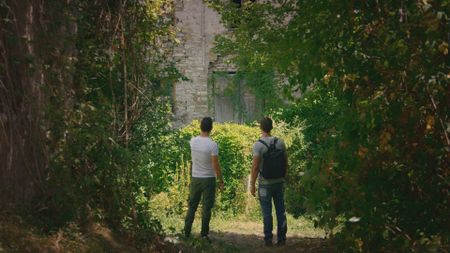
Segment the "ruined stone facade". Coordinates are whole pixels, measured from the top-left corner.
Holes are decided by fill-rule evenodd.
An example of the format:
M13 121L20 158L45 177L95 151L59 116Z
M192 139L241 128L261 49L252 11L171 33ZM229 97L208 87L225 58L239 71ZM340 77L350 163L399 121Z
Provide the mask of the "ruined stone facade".
M180 45L175 49L174 54L178 69L188 80L179 82L174 85L173 94L175 120L174 125L177 127L184 125L195 119L200 119L205 116L210 116L219 122L232 121L237 122L241 122L252 117L257 109L255 97L243 88L239 95L239 101L242 105L240 109L236 109L236 101L222 94L228 83L228 78L214 78L215 83L211 84L211 77L216 72L227 73L231 76L235 71L233 67L224 65L220 57L214 54L213 50L215 36L227 32L226 28L221 24L219 14L215 11L207 6L202 0L176 0L176 6L175 15L179 32L177 37L180 41Z

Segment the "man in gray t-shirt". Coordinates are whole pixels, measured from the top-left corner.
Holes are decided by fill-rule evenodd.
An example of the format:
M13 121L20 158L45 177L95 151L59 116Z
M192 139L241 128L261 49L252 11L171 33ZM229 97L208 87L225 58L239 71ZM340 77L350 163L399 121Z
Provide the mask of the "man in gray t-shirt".
M272 199L275 206L278 226L277 231L277 245L280 246L285 245L287 229L286 215L284 201L284 187L285 177L269 179L264 178L261 174L264 160L264 154L268 151L268 147L259 141L257 141L253 146L253 161L251 175L250 189L252 196L256 195L255 183L258 177L258 194L263 216L265 246L271 246L273 236L272 232L273 228L272 211ZM272 119L265 117L260 121L261 137L260 139L270 147L270 145L276 142L275 147L278 149L284 150L284 160L287 172L288 161L285 144L283 140L272 136L270 133L273 127Z

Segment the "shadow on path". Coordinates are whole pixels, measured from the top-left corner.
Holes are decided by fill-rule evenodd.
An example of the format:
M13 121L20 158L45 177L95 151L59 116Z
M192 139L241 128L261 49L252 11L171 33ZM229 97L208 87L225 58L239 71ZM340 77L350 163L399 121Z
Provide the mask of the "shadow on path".
M232 246L233 250L236 252L304 252L327 252L327 244L325 239L321 238L309 238L296 236L290 237L288 236L287 241L285 246L279 247L275 246L269 247L264 246L263 237L258 235L250 234L241 234L229 232L211 232L211 237L219 242L223 242L224 244ZM274 236L274 244L276 241L276 236Z

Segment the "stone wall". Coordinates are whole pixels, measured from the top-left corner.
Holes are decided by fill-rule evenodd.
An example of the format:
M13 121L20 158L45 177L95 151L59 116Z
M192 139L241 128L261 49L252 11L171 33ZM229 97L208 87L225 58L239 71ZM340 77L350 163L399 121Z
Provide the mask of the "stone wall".
M183 125L195 119L199 119L205 116L213 116L214 112L210 105L209 98L212 94L208 90L208 77L210 62L214 62L217 58L211 51L214 41L215 36L226 31L220 21L219 15L200 0L177 0L175 14L179 30L178 37L181 42L174 52L174 57L178 61L177 66L183 75L190 80L177 82L174 87L174 98L175 126Z
M215 36L219 34L225 34L227 31L220 21L220 17L218 13L210 8L201 0L176 0L176 6L175 15L177 22L177 27L179 30L177 37L180 41L180 45L175 49L174 54L178 69L188 80L179 82L174 85L173 94L175 120L174 126L179 127L189 123L195 119L200 119L206 116L212 116L217 122L231 121L239 123L254 119L260 110L257 102L254 96L245 89L243 84L242 89L237 95L238 99L225 96L220 93L227 87L226 78L222 79L216 84L211 85L207 82L215 72L226 73L230 73L230 79L236 71L233 66L225 64L225 60L218 56L212 51L214 44Z

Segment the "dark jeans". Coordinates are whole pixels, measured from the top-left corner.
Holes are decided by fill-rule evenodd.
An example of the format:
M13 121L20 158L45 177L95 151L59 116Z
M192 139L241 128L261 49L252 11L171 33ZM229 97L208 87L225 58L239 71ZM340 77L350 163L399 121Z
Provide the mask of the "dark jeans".
M195 213L199 204L200 200L203 195L202 206L202 215L201 236L206 236L209 232L209 225L211 218L211 210L214 205L215 200L216 180L215 178L191 178L190 192L189 196L188 205L188 209L185 220L184 232L186 236L189 236L191 232L193 222L195 217Z
M277 184L263 185L259 185L258 193L263 216L264 230L264 239L267 241L271 241L273 237L272 231L273 229L272 206L272 198L274 203L276 211L277 221L278 225L277 232L278 241L286 241L287 225L286 214L285 210L284 199L284 183L275 183Z

